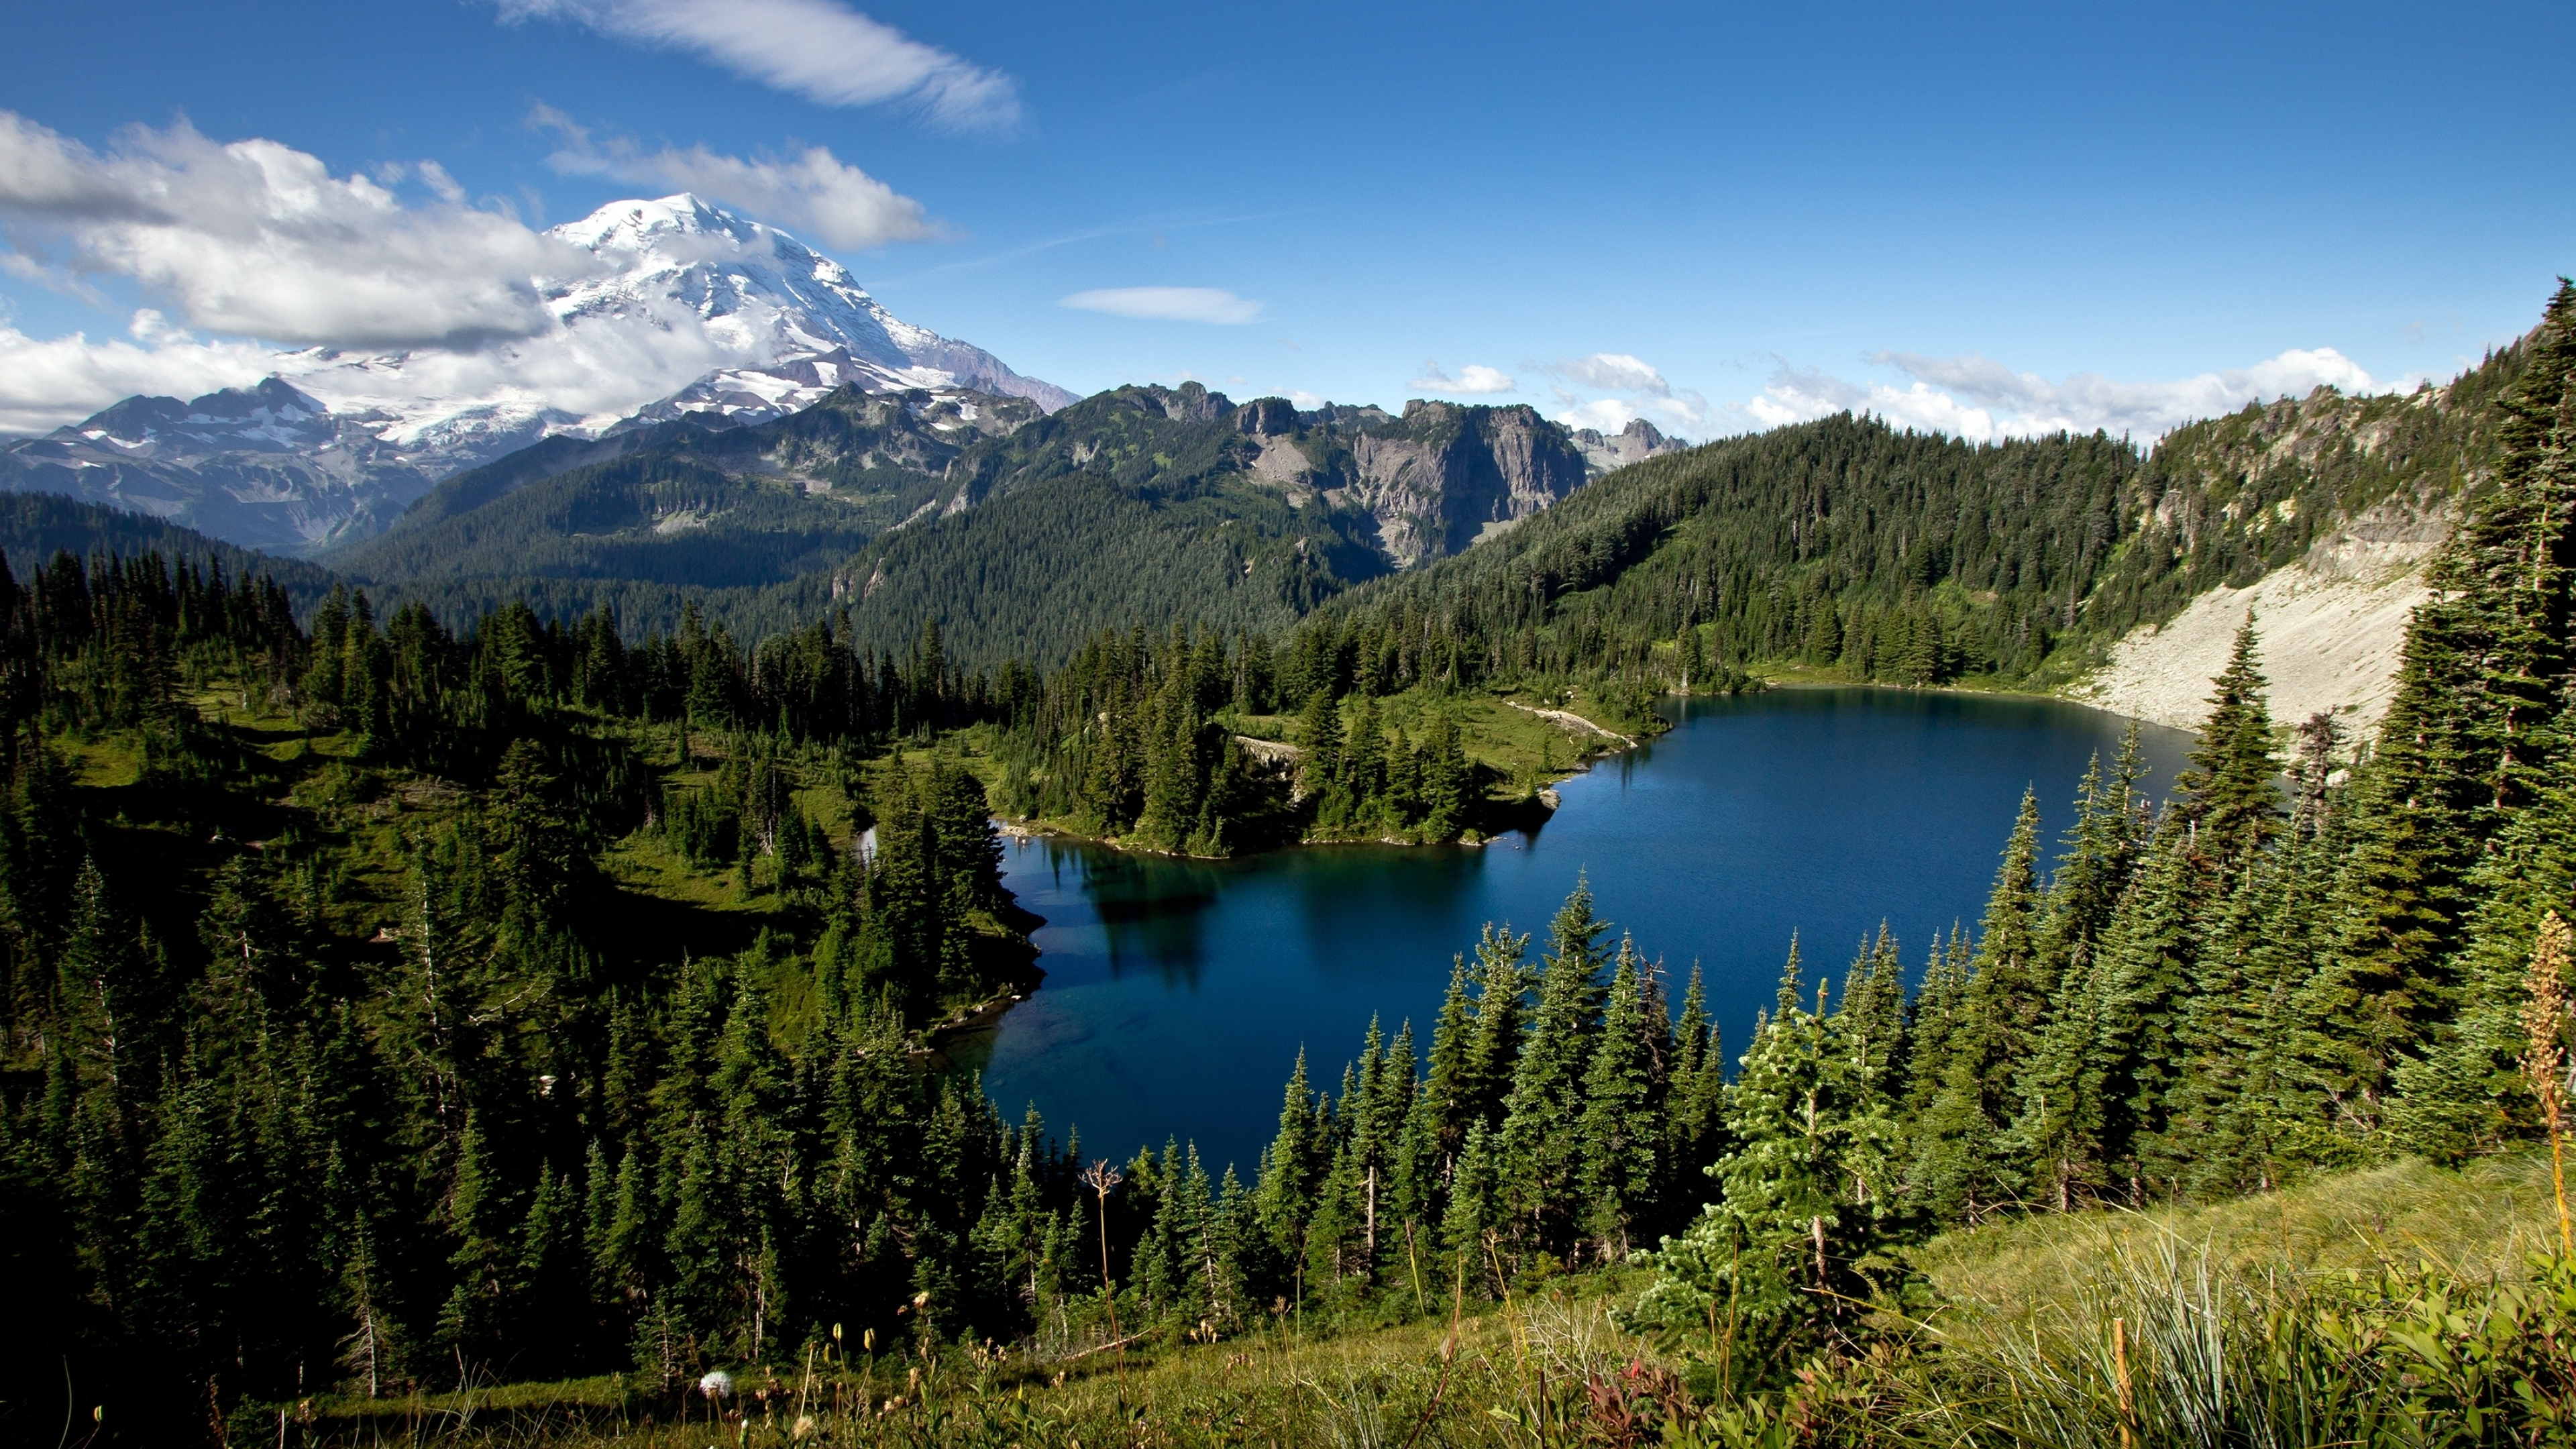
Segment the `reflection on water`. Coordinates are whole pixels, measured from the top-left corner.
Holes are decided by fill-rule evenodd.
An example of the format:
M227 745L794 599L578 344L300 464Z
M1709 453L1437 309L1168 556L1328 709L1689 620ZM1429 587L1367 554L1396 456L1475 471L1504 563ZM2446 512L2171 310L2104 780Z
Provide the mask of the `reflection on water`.
M2088 755L2116 748L2123 721L2049 702L1865 690L1802 690L1677 705L1678 729L1561 785L1564 807L1544 831L1511 835L1482 848L1310 847L1225 863L1139 857L1051 839L1010 841L1005 882L1047 924L1034 933L1047 983L991 1030L950 1050L1012 1115L1033 1101L1059 1131L1078 1126L1095 1156L1179 1136L1249 1173L1278 1118L1281 1085L1302 1048L1319 1083L1335 1078L1373 1016L1428 1032L1456 952L1468 950L1489 918L1538 935L1580 872L1588 875L1602 912L1678 979L1699 962L1733 1053L1771 992L1793 931L1811 960L1838 970L1853 941L1888 919L1917 963L1932 933L1976 916L2024 786L2035 786L2052 830L2062 827ZM2177 766L2185 737L2159 730L2146 741L2159 783Z

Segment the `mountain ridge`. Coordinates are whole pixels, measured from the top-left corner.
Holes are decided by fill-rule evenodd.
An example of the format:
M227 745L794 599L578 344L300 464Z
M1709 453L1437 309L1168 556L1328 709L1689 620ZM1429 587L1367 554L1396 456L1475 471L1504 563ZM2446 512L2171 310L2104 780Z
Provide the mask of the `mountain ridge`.
M840 266L783 232L682 195L616 202L548 233L600 259L596 274L541 283L550 330L477 359L429 352L354 356L323 348L280 354L269 378L185 401L138 394L42 437L0 445L0 490L56 492L167 518L243 545L304 554L377 533L438 482L562 434L593 440L620 429L697 417L700 427L764 422L809 406L839 387L1021 397L1043 410L1073 402L1073 393L1014 371L987 351L893 317Z

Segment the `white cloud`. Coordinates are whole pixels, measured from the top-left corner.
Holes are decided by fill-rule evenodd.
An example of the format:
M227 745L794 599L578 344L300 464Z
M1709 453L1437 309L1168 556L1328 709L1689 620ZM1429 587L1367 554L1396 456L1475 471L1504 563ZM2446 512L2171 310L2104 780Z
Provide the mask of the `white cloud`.
M940 125L959 130L1007 130L1020 118L1015 84L1008 76L969 63L950 52L909 39L899 31L830 0L544 0L498 0L503 19L567 19L620 38L698 53L744 77L825 105L854 106L903 101L919 106Z
M566 143L549 157L549 165L566 174L603 175L626 181L688 191L756 213L765 219L817 237L836 248L858 251L893 242L935 240L946 234L920 204L817 146L787 158L750 160L713 152L702 146L646 152L628 138L596 138L559 111L540 105L530 117L534 125L560 132Z
M1626 354L1596 353L1579 359L1563 360L1547 365L1544 370L1577 385L1601 391L1668 395L1671 389L1659 371L1639 358Z
M2247 368L2205 373L2174 381L2116 382L2096 373L2077 373L2056 384L2029 373L2017 373L1977 353L1941 358L1884 351L1868 359L1915 378L1918 391L1924 384L1993 407L2007 415L2000 430L2017 434L2097 430L2154 438L2187 421L2221 415L2257 401L2307 393L2319 386L2332 386L2349 393L2368 393L2382 388L2369 373L2333 348L2292 349Z
M2174 381L2116 382L2095 373L2078 373L2056 384L1975 354L1939 358L1885 351L1865 359L1905 374L1911 381L1902 388L1884 382L1856 383L1818 371L1790 369L1784 362L1761 394L1742 404L1741 412L1758 426L1771 427L1847 411L1873 412L1896 424L1982 441L2063 431L2087 433L2097 430L2152 439L2186 422L2225 414L2253 402L2303 395L2323 384L2356 394L2382 390L2384 385L2335 349L2293 349L2246 368L2206 373Z
M353 346L465 346L537 333L549 323L532 277L576 275L592 263L585 253L533 231L509 215L463 207L444 171L431 170L429 184L450 198L413 208L366 175L333 176L318 158L262 138L218 145L182 121L165 130L127 129L103 155L11 112L0 111L0 207L22 259L77 289L84 275L124 276L164 299L194 328L296 343Z
M1454 378L1445 373L1436 361L1426 359L1421 375L1407 383L1408 388L1434 393L1478 395L1506 394L1518 390L1515 379L1495 368L1480 364L1465 365Z
M1085 290L1060 299L1059 306L1134 318L1224 324L1245 324L1259 319L1262 304L1217 288L1150 286Z
M1714 429L1714 416L1706 399L1694 390L1674 388L1656 367L1632 355L1605 352L1533 366L1559 380L1553 391L1561 407L1556 419L1570 426L1616 433L1633 418L1644 418L1665 432L1691 437L1707 437ZM1607 397L1586 397L1585 393L1608 393Z
M37 433L90 414L111 401L139 393L191 397L230 386L246 386L275 369L275 355L253 343L201 342L170 330L160 315L147 309L137 314L132 327L136 342L114 339L94 343L81 333L45 340L32 339L12 328L0 327L0 435Z

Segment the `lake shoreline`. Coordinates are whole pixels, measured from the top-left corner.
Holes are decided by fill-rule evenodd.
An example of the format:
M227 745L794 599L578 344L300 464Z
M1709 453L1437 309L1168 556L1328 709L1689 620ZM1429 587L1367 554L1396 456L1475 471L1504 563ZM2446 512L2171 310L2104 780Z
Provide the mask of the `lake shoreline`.
M953 1033L942 1045L961 1082L973 1072L1012 1114L1033 1101L1058 1135L1074 1124L1096 1154L1193 1139L1210 1165L1257 1160L1301 1046L1311 1071L1335 1078L1375 1015L1390 1038L1409 1019L1419 1037L1436 1018L1454 956L1474 950L1486 921L1538 937L1577 879L1588 875L1600 915L1667 971L1666 992L1676 1002L1695 962L1703 967L1709 1008L1739 1044L1757 1011L1772 1002L1793 933L1815 969L1836 972L1884 917L1900 934L1911 975L1930 936L1977 917L2026 784L2037 787L2047 833L2066 824L2089 756L2117 750L2125 723L2108 713L2026 695L1986 700L1929 697L1933 692L1849 687L1657 702L1673 729L1633 752L1613 752L1560 787L1562 808L1536 837L1500 836L1482 850L1298 849L1214 863L1119 852L1068 838L1012 840L1003 882L1049 926L1037 933L1048 981L989 1029ZM2143 743L2158 786L2184 763L2187 739L2150 728ZM1485 705L1518 721L1524 747L1537 738L1529 716Z
M2118 710L2066 692L2083 686L2084 680L2046 691L2023 690L2006 686L1979 687L1958 685L1911 685L1872 680L1835 679L1802 675L1787 675L1775 677L1763 676L1766 689L1783 692L1859 689L1921 695L1947 695L1960 697L2013 699L2064 704L2147 727L2194 733L2198 726L2178 726Z

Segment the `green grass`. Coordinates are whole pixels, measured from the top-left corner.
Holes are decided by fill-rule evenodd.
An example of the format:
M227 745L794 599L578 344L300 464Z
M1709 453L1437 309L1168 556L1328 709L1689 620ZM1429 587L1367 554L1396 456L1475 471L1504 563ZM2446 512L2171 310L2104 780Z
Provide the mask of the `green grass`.
M2109 1261L2144 1259L2170 1249L2224 1277L2278 1276L2294 1282L2425 1266L2465 1283L2526 1277L2533 1257L2557 1245L2554 1190L2545 1154L2478 1160L2456 1173L2413 1160L2317 1179L2288 1189L2210 1205L2036 1217L1943 1236L1919 1252L1915 1261L1946 1303L1945 1332L1982 1333L2027 1329L2032 1319L2076 1302Z
M1561 1432L1587 1378L1614 1376L1640 1349L1610 1321L1615 1302L1643 1285L1641 1274L1625 1271L1556 1279L1504 1304L1452 1303L1455 1313L1336 1333L1302 1325L1298 1315L1274 1315L1234 1339L1199 1344L1167 1332L1120 1350L1101 1351L1098 1338L1069 1337L1010 1350L841 1357L824 1343L788 1363L731 1368L737 1394L724 1402L624 1376L375 1400L323 1397L292 1405L253 1406L234 1416L239 1438L283 1411L309 1444L485 1446L540 1449L704 1449L710 1445L1017 1445L1030 1446L1191 1445L1528 1445L1539 1421Z
M2545 1157L2482 1161L2456 1173L2406 1161L2227 1203L2028 1218L1943 1236L1915 1255L1939 1301L1918 1319L1882 1314L1880 1340L1816 1360L1794 1391L1700 1406L1679 1389L1690 1345L1649 1342L1620 1330L1613 1315L1648 1279L1627 1268L1525 1284L1505 1303L1420 1302L1402 1289L1329 1315L1273 1314L1218 1342L1166 1328L1116 1351L1099 1325L1066 1328L1026 1344L841 1358L825 1341L773 1364L732 1367L738 1395L721 1403L632 1376L505 1386L395 1400L320 1399L243 1411L237 1429L300 1420L307 1443L530 1449L787 1449L794 1445L1191 1446L1199 1445L1474 1446L1875 1444L1893 1446L2043 1445L2112 1449L2179 1443L2410 1444L2442 1441L2462 1421L2442 1397L2469 1380L2408 1348L2407 1334L2495 1343L2553 1321L2526 1288L2533 1253L2555 1244L2558 1229Z

